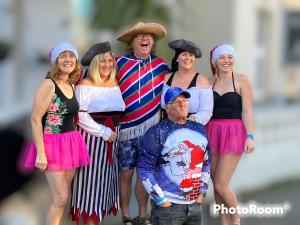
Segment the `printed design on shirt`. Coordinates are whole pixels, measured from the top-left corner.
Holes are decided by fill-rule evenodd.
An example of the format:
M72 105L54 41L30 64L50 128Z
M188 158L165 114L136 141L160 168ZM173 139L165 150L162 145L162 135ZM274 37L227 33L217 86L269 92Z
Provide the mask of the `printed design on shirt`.
M165 144L165 147L162 153L160 161L163 165L164 170L168 178L177 184L179 188L179 195L183 196L186 200L194 200L200 192L200 186L202 167L204 161L205 155L205 147L207 144L207 140L200 134L191 130L185 129L180 129L175 132L169 136ZM181 134L182 139L178 139L179 133Z
M65 103L61 101L60 97L56 97L58 96L55 94L52 99L47 111L47 114L45 122L44 133L47 134L53 134L60 133L60 127L62 124L64 117L64 115L68 113Z

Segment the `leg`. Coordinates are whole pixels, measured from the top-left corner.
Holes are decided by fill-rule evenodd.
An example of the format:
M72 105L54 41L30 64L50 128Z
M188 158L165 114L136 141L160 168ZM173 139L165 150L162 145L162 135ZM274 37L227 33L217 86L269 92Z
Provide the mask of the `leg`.
M121 170L120 175L120 205L122 213L122 216L128 217L129 215L129 204L131 196L131 190L132 182L133 170L129 169L131 170Z
M74 169L72 172L68 172L64 171L60 172L46 172L46 176L52 193L53 199L49 211L48 209L47 220L47 225L59 225L63 214L64 208L67 202L68 198L69 189L69 185L74 175Z
M138 171L137 173L137 178L135 188L135 192L139 207L139 217L141 218L145 217L147 212L148 194L144 187L140 178L138 175Z
M216 194L216 200L217 204L221 203L222 204L229 208L236 208L238 204L237 198L235 194L231 188L229 186L230 181L233 175L237 165L241 157L241 155L233 154L229 153L231 154L221 155L223 156L218 156L217 162L214 166L213 181L214 187L214 191ZM231 214L232 223L235 224L240 224L240 218L238 214L237 213L232 215ZM225 220L223 215L220 215L220 217L222 225L227 225L229 220Z
M214 184L214 179L218 162L219 160L219 156L217 155L212 155L211 168L211 173L212 181ZM228 225L229 223L229 218L227 214L222 214L224 213L219 212L219 220L220 218L221 225ZM218 205L225 205L225 204L220 197L216 191L214 190L215 203Z
M149 196L143 185L138 173L137 168L136 171L136 176L135 193L139 208L139 215L138 220L140 225L147 225L151 224L150 218L147 215L147 208L148 200ZM142 138L143 137L139 137L135 139L135 141L134 146L136 154L135 162L134 166L136 167L137 166L138 156L138 151L140 148L140 142Z
M132 224L132 220L129 216L129 204L131 196L132 179L134 171L133 168L135 167L136 163L136 152L134 146L135 139L130 140L119 142L118 157L120 172L119 178L120 184L120 205L122 213L123 221L129 221L125 223L127 224Z
M189 206L182 204L172 204L171 206L167 207L163 207L157 206L154 204L152 204L152 217L153 225L180 225L184 224L187 220L187 207Z
M187 205L188 209L188 219L186 223L183 224L187 225L200 225L204 224L202 222L203 215L202 208L202 204L196 203L192 203L194 204Z

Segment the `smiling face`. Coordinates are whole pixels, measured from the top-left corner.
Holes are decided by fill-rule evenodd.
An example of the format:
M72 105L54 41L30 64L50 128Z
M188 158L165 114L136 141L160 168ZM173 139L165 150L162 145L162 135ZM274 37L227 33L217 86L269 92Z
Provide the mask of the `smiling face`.
M109 76L112 70L114 62L114 60L109 52L108 52L103 55L104 56L100 59L99 64L99 69L100 77L103 79L109 79Z
M151 51L153 46L154 40L153 36L150 34L139 34L134 37L131 43L131 46L135 55L140 58L144 58L148 57Z
M63 74L69 74L73 72L75 68L77 60L76 57L73 52L69 51L63 51L59 56L57 60L59 69L60 69Z
M190 52L187 51L180 53L177 59L178 63L178 67L183 69L188 70L192 69L195 63L195 54L194 54Z
M219 72L225 72L223 73L231 72L233 70L234 60L234 56L232 54L224 53L223 55L222 53L216 61L216 65Z

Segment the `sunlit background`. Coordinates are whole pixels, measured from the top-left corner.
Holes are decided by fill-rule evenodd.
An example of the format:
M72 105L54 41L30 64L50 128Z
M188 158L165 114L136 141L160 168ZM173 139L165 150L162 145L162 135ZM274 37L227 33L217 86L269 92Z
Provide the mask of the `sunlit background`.
M117 55L124 53L126 47L114 40L120 31L139 20L160 22L167 27L167 36L157 44L157 52L170 64L174 52L167 47L167 42L179 38L188 39L198 44L203 52L203 57L197 61L197 70L210 78L209 51L217 44L227 42L235 46L237 51L235 69L248 76L253 85L254 97L256 152L243 156L232 182L233 189L237 191L241 203L255 201L261 204L280 204L287 203L291 206L283 217L242 218L243 225L261 224L266 225L299 224L300 198L300 157L299 153L300 137L300 1L296 0L50 0L0 0L0 149L2 153L0 167L1 178L0 193L0 225L39 225L44 223L47 208L50 203L50 194L45 178L40 173L30 174L21 174L16 167L23 145L31 138L29 120L35 88L45 76L49 68L48 58L50 49L59 42L66 41L73 43L79 50L81 55L94 43L109 40ZM212 202L212 190L210 187L207 201L203 206L205 218L204 225L217 224L217 220L210 216L209 207ZM120 214L117 218L108 218L104 224L120 224ZM137 213L136 201L132 200L131 210L134 217ZM71 224L66 211L63 224Z

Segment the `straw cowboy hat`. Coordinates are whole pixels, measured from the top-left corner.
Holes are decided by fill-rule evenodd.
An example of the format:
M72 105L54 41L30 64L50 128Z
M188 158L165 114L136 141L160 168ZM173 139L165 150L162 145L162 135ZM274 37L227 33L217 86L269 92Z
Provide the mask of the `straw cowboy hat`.
M153 35L155 40L158 40L163 38L166 34L166 29L161 25L157 23L148 23L138 22L130 28L122 33L122 35L121 33L117 39L117 40L129 44L134 37L139 34L151 34Z

